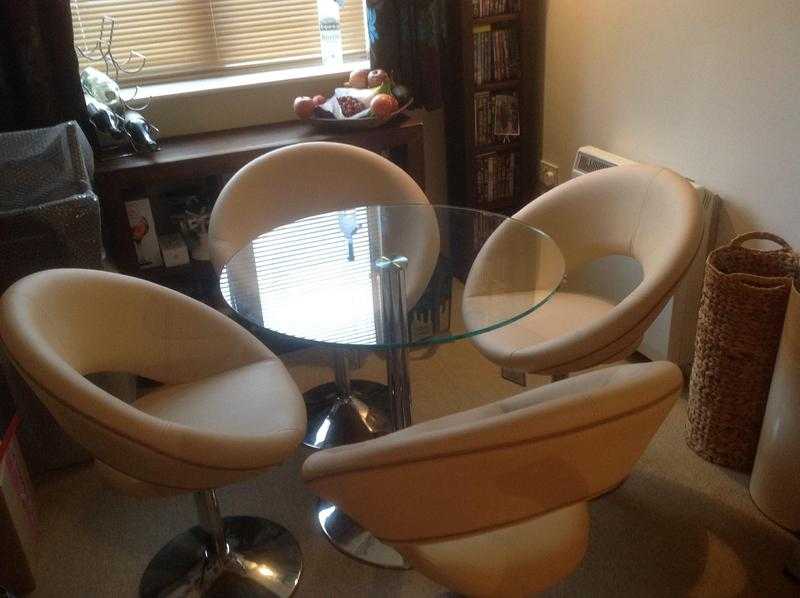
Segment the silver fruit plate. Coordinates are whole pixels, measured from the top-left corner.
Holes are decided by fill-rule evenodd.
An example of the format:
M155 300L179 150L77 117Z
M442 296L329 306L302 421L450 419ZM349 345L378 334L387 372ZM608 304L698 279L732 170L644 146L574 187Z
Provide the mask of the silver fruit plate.
M385 119L379 119L373 116L369 116L357 118L345 118L341 119L333 118L322 118L314 116L308 119L317 128L328 130L353 130L368 129L378 127L393 121L407 110L413 101L412 98Z

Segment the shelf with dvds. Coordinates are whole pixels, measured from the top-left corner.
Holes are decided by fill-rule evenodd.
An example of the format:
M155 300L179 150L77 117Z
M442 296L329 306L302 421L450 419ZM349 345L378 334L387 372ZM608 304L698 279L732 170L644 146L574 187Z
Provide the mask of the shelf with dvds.
M512 214L534 198L540 153L543 58L544 0L459 0L450 3L449 62L452 67L446 86L445 120L448 151L448 195L451 204L508 214ZM463 264L454 264L456 275L467 270L472 253L469 247L460 246L453 253L466 256ZM481 230L453 241L461 244L468 243L477 248L483 238Z

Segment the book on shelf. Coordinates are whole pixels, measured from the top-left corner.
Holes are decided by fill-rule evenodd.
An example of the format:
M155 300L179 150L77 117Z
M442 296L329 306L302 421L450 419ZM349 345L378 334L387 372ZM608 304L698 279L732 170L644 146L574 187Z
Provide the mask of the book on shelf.
M472 5L474 17L483 17L511 13L518 13L520 10L520 4L521 0L473 0Z
M502 206L513 202L516 195L518 180L517 174L519 169L519 155L517 151L505 151L499 152L495 151L475 156L474 173L474 194L477 205L483 207Z
M474 133L476 146L492 145L510 141L512 137L516 137L520 135L518 97L516 92L500 92L494 93L485 91L474 94Z
M489 26L474 28L473 35L473 51L474 83L479 86L487 83L510 80L518 78L520 74L520 56L518 35L515 30L504 28L492 30Z

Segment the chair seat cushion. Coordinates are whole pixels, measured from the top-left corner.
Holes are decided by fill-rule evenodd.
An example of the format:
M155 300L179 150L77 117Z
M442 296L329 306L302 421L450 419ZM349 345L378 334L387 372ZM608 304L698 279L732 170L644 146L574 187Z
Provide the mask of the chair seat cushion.
M275 463L290 455L304 436L306 416L305 408L296 386L279 360L263 360L190 383L163 386L147 394L133 404L137 409L163 420L209 434L224 442L225 437L258 441L258 454L253 456L261 463Z
M490 360L505 365L520 351L529 351L533 346L545 356L566 340L566 336L582 329L593 322L607 315L616 305L610 301L594 295L557 291L546 303L530 314L513 323L491 332L475 336L472 341ZM541 363L543 368L553 365Z

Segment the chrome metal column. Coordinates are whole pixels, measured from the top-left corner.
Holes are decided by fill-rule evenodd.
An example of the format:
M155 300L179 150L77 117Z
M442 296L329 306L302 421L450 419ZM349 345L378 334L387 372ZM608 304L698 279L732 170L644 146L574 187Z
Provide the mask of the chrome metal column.
M403 255L390 258L381 258L376 262L381 284L381 306L386 342L392 346L387 351L387 377L392 403L392 422L396 431L411 425L411 392L408 362L408 350L407 346L409 339L405 277L408 260Z
M405 283L405 271L409 260L401 255L390 258L382 257L374 263L379 277L381 290L381 303L380 320L383 324L383 341L392 348L387 350L387 375L390 394L392 423L395 431L411 425L411 392L408 362L408 328ZM318 520L323 531L334 546L345 554L367 564L390 569L409 569L408 565L400 554L391 547L381 542L357 524L333 504L327 501L320 501L318 508Z
M209 545L212 553L210 556L219 558L227 555L229 551L225 537L225 528L218 501L214 491L194 492L194 498L200 526L208 533L210 541Z
M194 496L200 524L176 537L161 549L149 563L140 582L140 597L145 598L172 596L236 596L240 598L285 598L293 594L299 581L302 567L301 553L298 544L285 528L268 520L254 517L222 517L214 490L195 492Z

